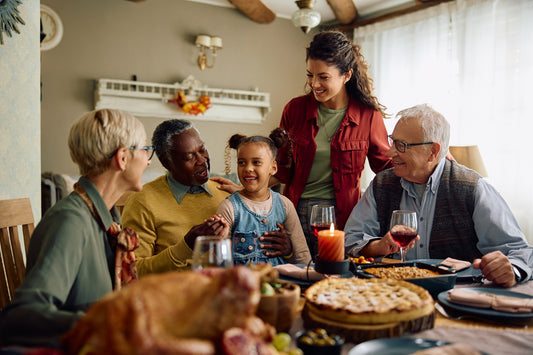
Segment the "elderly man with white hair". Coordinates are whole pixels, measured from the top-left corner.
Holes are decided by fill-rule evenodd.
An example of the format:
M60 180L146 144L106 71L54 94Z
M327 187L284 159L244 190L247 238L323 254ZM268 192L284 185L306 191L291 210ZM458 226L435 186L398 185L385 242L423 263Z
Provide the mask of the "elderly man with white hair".
M447 158L450 132L449 124L442 115L427 105L418 105L399 112L399 120L389 138L390 148L387 154L394 162L394 167L378 173L352 212L345 227L346 253L354 255L358 254L368 257L382 256L398 252L399 248L389 233L392 210L416 210L418 221L418 236L408 247L406 260L434 258L443 259L449 257L473 262L473 267L479 269L487 279L507 288L532 277L533 249L527 242L517 222L505 201L491 185L477 173Z

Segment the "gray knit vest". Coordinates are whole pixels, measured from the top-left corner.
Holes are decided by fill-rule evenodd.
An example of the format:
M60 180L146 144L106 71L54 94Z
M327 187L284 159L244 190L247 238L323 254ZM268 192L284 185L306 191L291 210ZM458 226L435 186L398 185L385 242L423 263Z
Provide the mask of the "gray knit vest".
M476 186L480 176L476 172L458 164L454 161L446 160L437 194L434 219L431 232L429 250L430 258L441 259L448 257L470 261L482 255L476 246L478 240L472 218L474 207ZM377 212L381 230L379 235L384 236L390 229L390 218L393 210L399 209L402 190L400 178L395 175L393 167L378 174L373 183L373 190L377 206Z

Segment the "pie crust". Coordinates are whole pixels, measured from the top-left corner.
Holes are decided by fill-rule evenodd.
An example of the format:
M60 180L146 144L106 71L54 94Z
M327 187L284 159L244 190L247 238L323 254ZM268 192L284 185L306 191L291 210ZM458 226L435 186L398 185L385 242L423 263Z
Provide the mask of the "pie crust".
M434 312L433 300L428 291L421 287L406 281L386 279L328 278L315 283L305 291L306 305L310 314L325 319L346 324L386 324L411 320L429 315Z

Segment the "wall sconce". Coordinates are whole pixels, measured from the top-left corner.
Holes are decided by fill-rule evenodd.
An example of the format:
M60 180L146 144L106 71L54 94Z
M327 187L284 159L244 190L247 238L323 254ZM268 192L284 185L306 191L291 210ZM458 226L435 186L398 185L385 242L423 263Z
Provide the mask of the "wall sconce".
M212 37L205 35L198 35L195 42L196 46L200 48L200 51L198 57L198 64L199 68L203 71L206 67L209 68L213 68L215 64L216 54L217 49L222 49L222 39L219 37ZM207 52L208 48L212 50L212 64L210 65L207 64Z
M298 5L299 10L293 13L292 17L292 21L295 26L300 28L304 33L309 33L310 29L316 26L320 23L321 19L320 13L312 9L313 5L314 7L315 0L298 0L294 2Z

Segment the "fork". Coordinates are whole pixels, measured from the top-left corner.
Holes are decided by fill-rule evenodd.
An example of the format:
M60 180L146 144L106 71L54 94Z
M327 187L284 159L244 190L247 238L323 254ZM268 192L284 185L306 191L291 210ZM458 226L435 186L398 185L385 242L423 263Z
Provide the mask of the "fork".
M437 301L434 305L438 312L445 317L445 318L458 320L465 319L464 317L466 317L465 315L455 316L453 316L446 311Z

